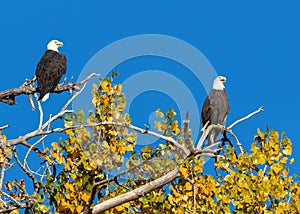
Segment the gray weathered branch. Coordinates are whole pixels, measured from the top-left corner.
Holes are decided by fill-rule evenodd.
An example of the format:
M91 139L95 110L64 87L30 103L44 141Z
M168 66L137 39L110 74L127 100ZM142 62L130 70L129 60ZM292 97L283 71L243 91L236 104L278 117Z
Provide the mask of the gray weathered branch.
M230 133L235 139L237 142L237 143L242 153L243 151L243 147L242 149L241 144L235 134L233 133L232 128L238 124L261 112L263 111L263 107L259 107L257 110L238 120L237 120L233 123L227 127L225 126L212 124L207 127L205 127L202 129L203 133L200 139L197 144L196 148L199 150L202 146L205 140L212 129L218 129L222 131L226 131Z
M31 95L37 92L37 88L35 87L28 87L35 79L34 77L33 79L25 82L19 87L6 90L2 92L0 92L0 102L3 102L7 104L12 105L16 104L15 97L23 94L27 95ZM92 74L82 81L77 83L72 83L71 81L67 84L61 84L57 85L57 86L52 93L60 93L66 91L71 91L69 92L75 91L79 91L80 89L79 87L85 83L93 77L98 75L99 74L92 73Z
M178 168L177 168L173 170L155 180L148 183L136 189L110 199L99 204L94 206L92 213L95 214L100 213L104 211L122 204L139 198L150 192L167 184L175 179L180 176L180 173Z

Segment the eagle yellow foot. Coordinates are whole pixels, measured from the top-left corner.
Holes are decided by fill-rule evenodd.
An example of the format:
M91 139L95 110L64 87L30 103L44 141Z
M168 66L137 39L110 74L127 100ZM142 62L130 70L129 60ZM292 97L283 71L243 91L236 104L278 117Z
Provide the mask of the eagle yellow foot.
M227 130L225 129L227 129L225 125L217 124L219 125L217 125L220 130L225 131Z

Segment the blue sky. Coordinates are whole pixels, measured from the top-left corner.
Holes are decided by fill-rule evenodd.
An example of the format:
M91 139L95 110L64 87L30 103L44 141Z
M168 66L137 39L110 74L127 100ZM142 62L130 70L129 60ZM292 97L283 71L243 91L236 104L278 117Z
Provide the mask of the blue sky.
M300 155L296 153L300 148L298 141L300 137L299 123L300 117L299 85L300 53L299 3L295 0L284 3L280 1L254 1L248 2L234 1L226 2L216 1L212 2L195 0L186 2L180 1L94 1L53 1L49 2L33 1L9 1L1 2L0 11L1 35L1 70L0 90L17 87L23 83L25 79L33 77L36 65L49 40L56 38L64 42L61 52L67 55L68 62L67 79L73 76L77 79L87 63L99 50L121 39L137 35L150 34L167 35L184 41L196 48L204 55L218 74L227 77L226 88L230 101L231 111L227 121L231 123L243 116L255 110L260 106L264 106L264 112L239 125L234 130L247 149L253 141L252 136L256 134L256 128L265 129L266 125L279 131L283 131L294 141L293 154L299 167ZM114 68L120 70L120 76L115 80L121 82L133 75L145 70L162 70L173 74L183 81L196 97L200 109L206 96L204 88L185 67L173 61L157 57L129 59ZM31 111L26 95L17 97L18 106L8 106L0 102L0 126L8 123L12 126L4 132L9 138L16 137L36 128L38 124L38 111ZM159 107L165 110L169 107L176 107L177 102L184 102L184 98L173 101L168 95L149 91L138 96L132 102L131 112L133 119L133 123L141 126L148 123L150 112ZM49 101L43 104L45 115L56 112L68 98L68 93L52 95ZM170 88L176 90L177 86L166 83ZM292 172L297 172L295 165ZM99 73L103 72L99 67Z

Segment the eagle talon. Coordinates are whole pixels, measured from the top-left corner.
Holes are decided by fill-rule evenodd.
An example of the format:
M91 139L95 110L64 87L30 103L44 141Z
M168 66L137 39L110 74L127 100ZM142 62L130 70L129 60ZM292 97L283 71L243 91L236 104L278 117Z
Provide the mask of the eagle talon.
M225 131L226 131L226 126L224 125L219 124L217 125L220 130Z

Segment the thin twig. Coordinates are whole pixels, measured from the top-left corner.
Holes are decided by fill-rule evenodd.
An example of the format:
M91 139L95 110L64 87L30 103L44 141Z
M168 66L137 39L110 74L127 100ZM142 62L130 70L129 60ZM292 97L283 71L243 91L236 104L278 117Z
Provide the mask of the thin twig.
M5 129L9 127L9 125L5 125L0 127L0 131Z
M36 98L38 107L40 113L40 117L38 129L41 129L43 122L43 111L40 101L39 102L38 97L36 93L34 93L34 97Z
M81 89L74 94L71 98L71 99L68 100L68 101L61 110L62 111L66 110L67 108L80 93L81 95L81 93L84 89L85 88L87 83L84 83L84 84Z
M101 125L114 125L124 127L126 127L133 130L140 132L142 134L146 134L162 139L167 141L171 143L176 147L180 149L187 155L189 155L189 151L183 146L180 144L175 140L173 138L162 135L155 132L149 131L150 130L145 131L145 130L136 126L130 124L126 124L117 122L102 122ZM95 125L97 125L96 123Z
M193 214L196 214L197 212L197 199L198 191L198 187L196 182L194 182L193 187L193 197L194 195L193 200Z
M138 188L128 192L107 200L101 203L94 206L91 212L92 214L100 213L116 206L136 199L158 188L167 184L175 179L180 176L180 173L177 166L177 168L158 178Z
M225 131L229 132L233 127L242 122L248 119L256 114L257 114L263 111L263 109L261 106L259 109L238 120L231 124L231 125L227 127L217 124L219 125L213 124L209 125L206 129L203 130L203 133L199 141L198 142L196 147L198 150L201 149L202 146L204 142L211 130L216 128L217 129L222 130L220 131ZM240 147L241 145L237 138L236 139L239 144Z
M43 131L46 127L54 121L63 116L64 114L73 112L73 110L66 110L62 112L60 112L56 115L52 117L42 125L42 128L31 132L26 134L26 135L18 137L18 138L10 140L7 140L8 147L9 146L20 144L27 146L29 149L31 146L31 145L25 142L28 140L34 137L40 136L41 135L53 133L58 132L62 132L65 130L60 128L47 131ZM36 151L36 149L33 150Z
M188 133L189 129L188 126L190 121L189 120L189 111L186 112L186 117L184 121L183 120L184 127L184 131L183 136L184 134L184 140L185 144L187 147L190 153L193 154L195 149L193 144L192 144Z
M243 121L248 119L256 114L257 114L263 111L263 107L261 106L260 108L255 111L240 119L236 121L226 128L231 129L238 124L242 122L243 122Z
M2 188L3 183L5 172L6 168L5 170L5 165L6 164L2 163L3 166L1 170L0 184L0 191Z
M17 207L18 207L22 208L26 206L26 205L21 203L11 196L5 192L1 190L0 189L0 194L1 194L9 199L17 205Z
M30 169L29 165L27 164L27 160L30 153L33 149L34 147L35 149L36 145L43 141L47 136L48 135L45 135L38 140L38 141L31 145L31 146L28 150L24 158L24 167L25 169L27 165L27 168L30 172L39 176L43 176L42 175L37 173Z
M240 150L243 155L244 151L244 150L241 143L239 141L237 137L233 132L232 130L227 130L234 138L236 142L236 143Z
M32 179L34 190L32 194L32 196L34 196L38 193L39 187L39 185L34 175L25 168L20 161L18 157L16 152L16 148L14 148L13 151L14 157L16 160L16 161L21 168L26 174L26 175Z

